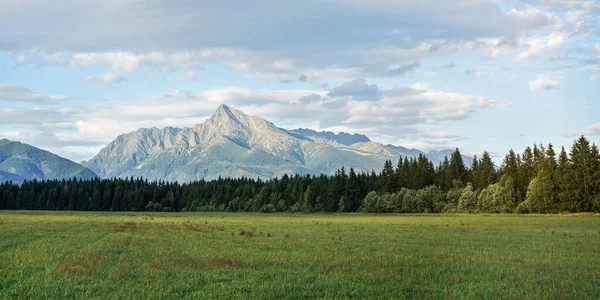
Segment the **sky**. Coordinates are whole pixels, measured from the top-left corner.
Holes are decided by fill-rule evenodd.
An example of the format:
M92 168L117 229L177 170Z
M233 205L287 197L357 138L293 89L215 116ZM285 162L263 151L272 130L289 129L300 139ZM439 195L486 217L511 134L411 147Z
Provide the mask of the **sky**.
M260 116L285 129L303 128L365 134L374 141L424 150L438 150L459 147L464 154L490 152L498 164L509 149L520 151L536 142L568 147L581 133L598 144L600 133L600 7L599 1L559 0L405 0L305 0L301 1L191 0L54 1L0 0L0 138L24 142L76 161L88 160L117 136L143 127L189 127L203 122L223 103L252 115Z

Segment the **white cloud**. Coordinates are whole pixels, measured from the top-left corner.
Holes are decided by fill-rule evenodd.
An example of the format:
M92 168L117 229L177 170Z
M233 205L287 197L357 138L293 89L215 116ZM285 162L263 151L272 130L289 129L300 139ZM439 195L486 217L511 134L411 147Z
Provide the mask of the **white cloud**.
M585 16L587 12L584 10L575 10L567 12L566 16L566 20L572 23L577 23L581 20L583 16Z
M592 65L583 67L577 69L578 72L600 72L600 65Z
M244 73L248 77L260 80L292 81L299 75L353 73L336 79L369 78L401 76L417 69L424 58L479 50L484 58L495 58L515 51L515 44L508 42L549 28L555 22L552 14L530 5L515 5L511 9L494 0L461 1L456 3L451 1L328 0L323 3L316 1L301 2L257 0L251 6L228 0L212 6L202 2L175 0L167 2L153 1L140 5L129 1L105 3L101 1L34 4L27 1L8 1L0 15L0 26L8 28L14 24L19 24L19 35L0 31L0 50L15 53L24 63L63 64L76 68L110 66L115 73L129 73L142 67L149 67L162 72L169 72L199 68L212 63L222 63Z
M20 140L22 139L27 135L19 131L0 131L0 139L4 139L5 138L11 140Z
M38 104L55 104L61 101L70 99L70 97L65 95L44 95L36 93L27 88L23 86L18 84L6 83L0 83L0 102L24 102Z
M178 90L163 96L146 97L129 103L109 103L66 109L42 110L0 110L0 125L9 124L19 132L36 132L20 140L51 149L66 147L79 147L77 151L88 151L92 147L108 143L120 134L136 130L141 127L190 127L203 122L221 104L228 104L249 114L265 118L284 128L309 127L319 130L341 128L351 132L367 134L377 141L394 142L401 138L419 140L419 133L429 140L449 140L462 138L457 135L438 133L442 122L463 120L479 110L504 107L507 103L481 96L436 91L427 84L419 83L407 87L381 89L374 85L368 85L363 81L357 81L360 87L366 85L367 89L377 89L378 99L367 102L348 99L348 90L352 94L358 90L343 86L331 90L335 93L324 90L252 90L241 88L230 88L207 90L198 94L188 90ZM78 160L84 157L72 153Z
M550 133L557 135L565 137L576 137L581 135L592 136L600 136L600 123L597 123L581 129L562 132L556 133Z
M156 51L141 53L135 53L131 51L121 52L89 52L75 53L70 56L68 60L69 65L74 68L82 68L105 65L109 65L116 71L129 73L142 66L150 66L162 72L168 72L176 69L189 68L198 68L207 63L217 61L221 59L230 59L236 56L241 56L245 55L243 51L237 52L231 49L221 48L215 48L213 49L205 49L198 51L168 52Z
M487 76L493 76L496 70L488 67L478 66L480 67L478 67L474 69L465 70L465 74L467 75L471 75L478 79L480 79Z
M123 75L121 74L107 73L100 76L94 75L89 75L85 77L81 80L85 83L101 83L105 85L119 84L127 81L127 78Z
M365 79L356 79L349 82L344 83L341 85L332 89L328 94L328 96L333 97L350 97L354 100L358 100L359 101L363 100L372 101L380 100L381 92L376 84L367 84Z
M561 89L561 84L557 81L550 78L552 77L551 73L543 73L545 74L538 75L536 80L532 81L529 82L528 85L531 91L543 91L541 90L549 91L559 89Z
M522 42L528 46L527 50L524 51L518 54L516 58L518 60L522 60L536 58L542 56L547 53L557 48L561 45L567 41L568 34L563 32L554 32L549 35L542 37L530 39L530 41Z
M192 72L188 71L181 74L179 78L182 80L195 80L196 78L196 76L194 72Z
M594 1L587 1L583 4L583 8L587 10L588 11L592 11L600 8L600 5Z
M107 85L108 85L116 83L121 83L127 81L127 80L123 75L111 73L107 73L102 76L102 82Z
M339 47L341 43L350 46L372 42L373 34L402 36L409 32L418 33L426 38L438 32L451 33L458 39L468 39L493 36L514 36L550 25L552 20L546 13L532 7L505 9L495 0L460 1L456 3L448 1L405 1L371 0L344 1L340 0L295 2L291 1L274 2L266 0L253 1L252 5L232 0L220 1L217 6L200 1L185 1L181 0L148 2L142 5L134 1L118 1L107 3L103 1L40 3L25 1L9 0L4 3L0 18L0 27L5 28L19 23L19 35L12 32L0 32L1 50L27 49L37 47L43 40L45 48L78 52L84 51L104 52L110 49L130 49L141 52L152 51L158 49L178 51L191 50L218 45L255 50L261 48L295 49L300 45L314 45L317 40L328 47ZM291 42L289 38L293 31L295 41Z

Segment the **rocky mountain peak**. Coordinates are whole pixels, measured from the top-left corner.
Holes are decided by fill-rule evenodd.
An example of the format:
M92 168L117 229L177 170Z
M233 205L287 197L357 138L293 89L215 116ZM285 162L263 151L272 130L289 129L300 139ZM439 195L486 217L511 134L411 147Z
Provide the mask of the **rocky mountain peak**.
M248 119L248 115L247 115L240 111L232 108L222 103L208 121L212 123L218 123L222 122L227 123L232 123L230 122L239 123L241 126Z
M186 181L202 179L210 179L225 176L233 177L244 176L268 178L277 177L283 174L331 174L341 167L353 167L357 170L368 172L381 169L386 159L396 160L402 156L414 156L423 152L371 142L367 136L356 134L322 132L306 129L292 131L280 128L268 121L257 116L248 115L226 105L220 105L210 118L192 128L141 129L121 136L102 149L98 155L84 164L103 178L138 176L155 179Z

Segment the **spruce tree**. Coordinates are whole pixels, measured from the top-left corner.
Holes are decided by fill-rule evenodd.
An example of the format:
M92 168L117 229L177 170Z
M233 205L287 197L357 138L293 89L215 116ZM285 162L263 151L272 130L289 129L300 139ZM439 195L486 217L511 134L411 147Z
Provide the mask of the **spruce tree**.
M395 183L393 192L397 192L398 191L402 188L406 187L406 178L404 177L407 175L403 173L404 169L403 168L403 159L401 156L398 160L395 171L394 176L395 174L395 180L394 178Z
M452 153L449 164L449 171L450 177L452 181L457 180L461 182L463 186L467 183L467 170L465 166L463 161L462 156L458 148L457 147L453 153Z
M535 176L534 161L533 153L531 148L527 147L524 151L521 157L521 163L519 169L519 177L518 177L520 189L522 191L526 191L528 187L529 183L533 178Z
M478 167L478 171L475 180L477 182L476 189L483 189L497 181L496 169L490 155L487 151L484 151L480 160Z
M589 142L583 135L572 146L570 154L570 158L572 166L571 177L571 193L572 200L576 201L576 205L575 210L579 212L584 212L591 211L592 205L592 201L594 197L593 167L594 167L593 158Z
M555 186L556 190L556 196L557 206L560 212L567 211L573 211L576 205L576 204L572 199L570 189L570 171L571 171L569 159L565 150L563 146L560 153L558 157L557 165L555 171L553 175L553 182Z
M382 189L381 192L384 193L391 193L393 190L394 182L393 184L394 178L394 171L393 167L392 162L391 160L386 160L381 174Z
M351 212L355 212L359 208L361 197L361 183L353 168L350 169L348 180L346 183L345 195L346 201L344 211Z
M592 178L593 198L592 199L592 211L596 212L600 212L600 152L597 145L593 144L591 148Z
M481 190L482 188L480 185L478 180L479 176L479 160L478 160L476 155L474 155L471 166L471 171L472 183L474 187L475 190Z
M547 148L545 153L545 157L547 166L549 172L553 175L556 168L557 167L556 154L553 148L553 145L550 143Z

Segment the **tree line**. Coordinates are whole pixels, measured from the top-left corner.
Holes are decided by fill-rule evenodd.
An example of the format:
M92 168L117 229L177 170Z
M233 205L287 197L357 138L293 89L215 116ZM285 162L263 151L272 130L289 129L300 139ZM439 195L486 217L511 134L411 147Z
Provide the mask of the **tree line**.
M474 157L470 168L466 167L459 149L436 166L422 154L415 158L402 157L395 164L387 159L381 172L362 173L342 168L333 175L285 175L280 178L265 180L249 178L220 178L210 181L203 180L185 183L146 180L141 178L77 180L26 181L20 185L7 182L0 185L0 209L40 210L125 211L202 211L319 212L426 213L449 212L526 213L600 212L600 155L597 146L581 136L572 146L568 154L563 147L557 156L552 145L532 145L519 154L510 149L500 167L496 167L487 151L480 158Z

